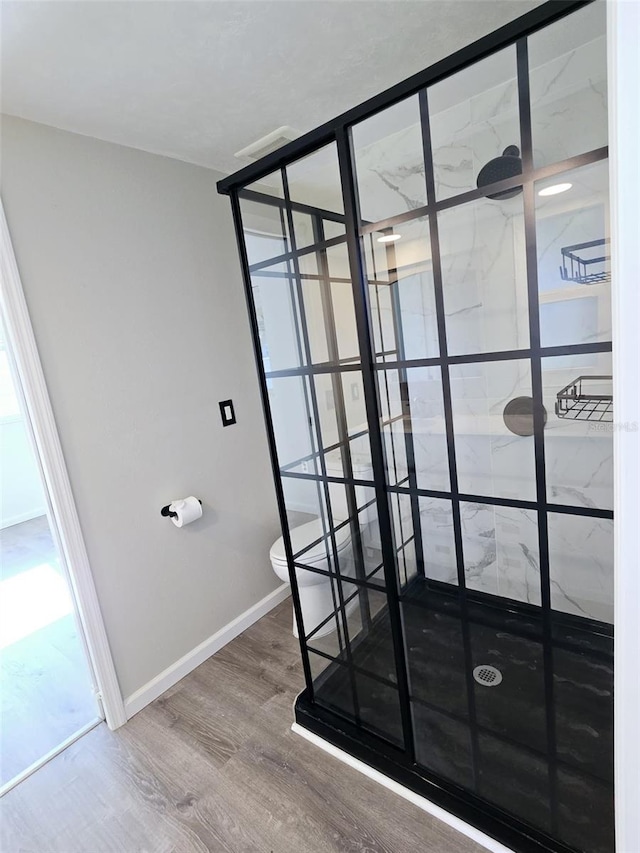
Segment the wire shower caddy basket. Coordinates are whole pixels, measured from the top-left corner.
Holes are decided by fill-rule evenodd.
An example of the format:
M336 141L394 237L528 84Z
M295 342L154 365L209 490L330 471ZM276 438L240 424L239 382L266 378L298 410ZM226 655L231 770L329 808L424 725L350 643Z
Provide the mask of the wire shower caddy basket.
M560 275L563 280L588 285L607 282L611 282L610 254L603 254L591 255L592 251L599 247L610 244L610 238L603 238L561 248L562 262L560 269Z
M575 380L558 392L555 407L556 415L561 418L584 421L613 422L613 408L612 375L592 375L590 376L579 376Z

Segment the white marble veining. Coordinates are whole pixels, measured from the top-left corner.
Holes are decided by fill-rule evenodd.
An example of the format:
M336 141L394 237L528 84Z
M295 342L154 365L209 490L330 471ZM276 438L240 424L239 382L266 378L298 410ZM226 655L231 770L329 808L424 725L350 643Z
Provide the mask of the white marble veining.
M604 3L593 3L537 33L530 36L528 42L534 162L536 167L557 161L607 145L607 71ZM580 43L576 43L576 34L580 34Z
M384 218L418 208L426 204L425 171L418 99L414 96L353 127L353 138L361 214L363 220L376 222Z
M522 195L499 201L485 199L441 212L438 217L448 349L451 355L525 348L529 345L529 327Z
M518 437L508 430L503 419L504 406L516 396L531 396L530 362L524 360L504 361L451 366L452 410L454 425L459 492L470 494L536 500L533 437Z
M506 146L519 144L518 102L514 48L509 48L429 88L431 136L437 198L445 198L476 187L476 175L488 161L500 155ZM354 128L354 144L362 218L373 222L426 205L425 170L417 99L411 98Z
M551 592L551 602L554 609L580 616L585 616L611 623L613 619L613 526L612 520L548 513Z
M490 160L500 155L508 145L520 145L515 49L510 47L481 61L433 86L429 91L431 136L436 193L439 200L475 188L478 172Z
M537 514L529 510L461 502L461 516L466 585L472 589L534 604L541 604Z
M444 423L444 409L440 368L432 367L412 368L407 372L408 390L411 411L412 429L416 475L418 488L440 491L450 491L450 486L448 453Z
M539 605L541 601L537 514L529 510L501 507L495 507L494 512L496 527L497 579L499 595Z
M426 576L432 579L452 584L457 584L456 556L451 505L450 501L432 498L420 497L419 501L423 548L423 553L425 572Z
M432 270L427 270L400 278L397 285L403 333L404 351L406 359L433 358L439 356L439 344Z

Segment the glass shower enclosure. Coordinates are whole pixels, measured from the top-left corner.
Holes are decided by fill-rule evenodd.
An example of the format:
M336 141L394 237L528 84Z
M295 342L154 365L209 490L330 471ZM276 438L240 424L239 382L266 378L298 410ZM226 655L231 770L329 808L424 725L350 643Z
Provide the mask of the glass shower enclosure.
M306 688L296 702L299 724L519 851L613 853L613 684L612 393L605 6L596 2L551 2L219 183L219 190L231 196L264 405Z

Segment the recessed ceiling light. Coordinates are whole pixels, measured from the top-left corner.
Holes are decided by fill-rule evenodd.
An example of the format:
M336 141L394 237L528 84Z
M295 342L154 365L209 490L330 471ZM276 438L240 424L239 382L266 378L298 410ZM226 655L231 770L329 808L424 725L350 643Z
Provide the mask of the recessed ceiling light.
M539 190L538 195L541 196L551 196L562 193L568 190L572 187L572 183L562 183L550 186L549 186Z
M391 234L387 234L380 236L377 240L378 242L383 243L394 242L401 239L402 234L392 233Z

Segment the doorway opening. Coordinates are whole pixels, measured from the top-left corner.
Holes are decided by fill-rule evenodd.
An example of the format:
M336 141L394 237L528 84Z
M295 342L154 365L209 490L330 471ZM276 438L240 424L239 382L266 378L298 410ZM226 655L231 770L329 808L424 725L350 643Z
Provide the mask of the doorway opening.
M23 394L0 317L0 465L2 469L0 503L0 796L43 763L104 718L64 562L58 543L45 484L32 438Z

